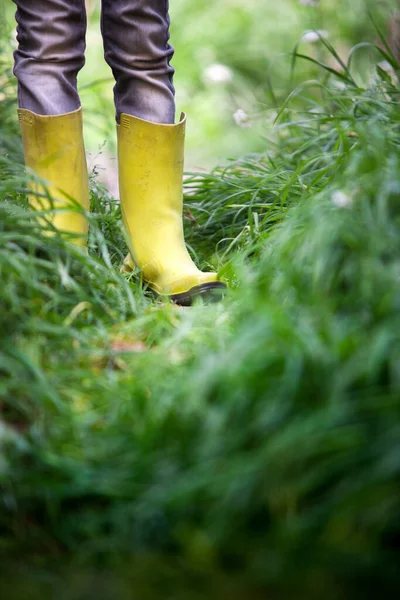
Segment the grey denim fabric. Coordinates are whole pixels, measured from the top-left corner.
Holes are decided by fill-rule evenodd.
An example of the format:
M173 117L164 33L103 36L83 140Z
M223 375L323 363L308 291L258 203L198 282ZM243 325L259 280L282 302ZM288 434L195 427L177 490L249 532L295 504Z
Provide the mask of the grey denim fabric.
M168 0L102 0L101 30L104 42L105 58L112 70L116 81L114 92L117 122L121 113L125 113L158 123L174 123L175 113L175 93L172 81L174 70L170 63L174 51L169 42L169 24ZM14 73L18 80L18 106L41 115L58 115L73 111L81 107L77 87L77 76L85 62L86 13L84 0L13 0L17 6L16 18L18 47L14 54Z

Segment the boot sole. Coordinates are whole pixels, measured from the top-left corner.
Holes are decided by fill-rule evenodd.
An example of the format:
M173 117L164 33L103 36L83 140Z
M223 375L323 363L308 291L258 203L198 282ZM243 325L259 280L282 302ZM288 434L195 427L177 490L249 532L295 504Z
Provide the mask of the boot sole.
M224 292L227 288L226 284L219 282L210 282L195 286L186 292L169 296L173 303L182 306L187 307L191 306L196 299L201 298L207 302L217 302L223 299Z

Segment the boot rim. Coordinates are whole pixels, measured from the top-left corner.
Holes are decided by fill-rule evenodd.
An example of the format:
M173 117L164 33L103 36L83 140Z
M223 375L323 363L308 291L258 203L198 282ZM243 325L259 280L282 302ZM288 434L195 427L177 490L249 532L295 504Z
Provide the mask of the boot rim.
M126 113L121 113L119 117L119 122L117 126L118 129L121 125L121 120L127 117L130 119L151 125L159 127L168 128L176 128L185 124L187 120L187 115L185 112L181 112L179 121L176 123L158 123L145 119Z

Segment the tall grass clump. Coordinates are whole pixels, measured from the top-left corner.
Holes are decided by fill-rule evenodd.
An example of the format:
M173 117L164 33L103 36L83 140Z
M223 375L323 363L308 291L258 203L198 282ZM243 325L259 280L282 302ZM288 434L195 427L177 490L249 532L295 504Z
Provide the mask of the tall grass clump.
M397 417L400 407L400 188L398 66L388 47L373 50L387 63L376 67L367 87L358 84L349 62L336 72L323 68L320 80L297 87L277 114L277 130L267 154L243 159L225 169L188 179L186 221L189 244L215 255L215 262L223 264L234 284L224 303L184 310L144 298L137 282L121 277L116 267L124 249L116 224L118 209L94 188L93 252L89 257L57 237L48 238L22 205L25 175L5 174L1 188L0 269L5 282L2 294L0 478L2 508L0 512L1 592L4 597L52 598L55 593L69 600L95 594L102 598L213 598L230 597L236 600L271 598L321 599L391 597L399 585L398 550L400 527L400 431Z
M297 45L292 58L292 71L300 61L308 60L320 66L322 75L319 80L305 81L293 90L276 114L276 127L264 153L245 157L226 166L205 174L194 173L187 181L187 202L188 242L209 252L216 247L222 253L236 249L252 248L264 240L268 230L283 218L290 207L323 189L346 168L354 152L361 148L357 131L361 126L361 132L368 131L372 124L379 123L382 132L398 145L398 63L383 37L380 46L369 43L362 43L352 49L346 61L342 60L328 41L321 37L321 42L339 66L337 70L300 53ZM367 52L372 55L374 68L366 85L359 81L352 68L357 56Z

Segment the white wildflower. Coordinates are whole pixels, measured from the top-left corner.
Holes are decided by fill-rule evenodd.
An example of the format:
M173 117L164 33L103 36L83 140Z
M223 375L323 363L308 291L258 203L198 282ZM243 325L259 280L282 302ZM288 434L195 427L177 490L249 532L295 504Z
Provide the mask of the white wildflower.
M339 208L348 208L352 206L353 201L352 197L348 194L342 191L338 190L337 190L333 192L332 196L332 200L333 204Z
M396 85L398 82L398 78L395 71L393 67L388 61L385 60L378 63L378 67L384 71L388 74L391 80L393 85Z
M317 43L321 38L328 38L330 33L325 30L311 30L305 32L302 37L303 38L301 39L307 43Z
M212 64L205 69L203 73L203 78L205 82L213 84L225 84L233 82L233 72L228 66L221 64Z
M276 119L278 115L278 111L274 110L270 110L269 112L268 110L266 117L266 121L271 124L275 124Z
M343 81L337 80L332 80L330 83L330 85L340 91L342 91L346 90L347 86L346 85Z
M392 74L395 72L393 66L387 61L385 60L380 62L379 61L378 65L380 68L390 74Z
M236 124L237 125L243 128L250 127L252 125L248 114L242 109L239 109L233 114L233 118Z

